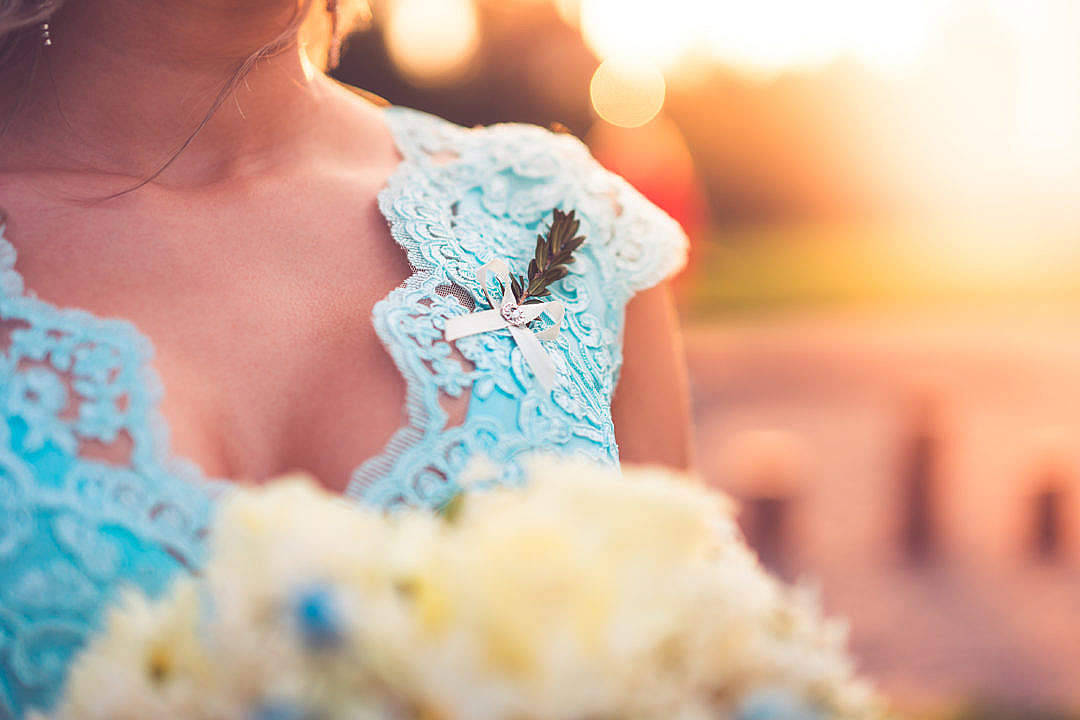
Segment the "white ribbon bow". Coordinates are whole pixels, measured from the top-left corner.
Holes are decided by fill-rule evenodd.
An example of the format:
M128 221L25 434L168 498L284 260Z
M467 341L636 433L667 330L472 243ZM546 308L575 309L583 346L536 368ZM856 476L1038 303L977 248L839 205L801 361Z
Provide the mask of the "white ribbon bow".
M563 302L556 300L518 305L511 289L509 267L503 260L496 258L481 266L475 275L492 308L448 319L445 328L445 339L451 342L462 337L507 328L517 343L525 360L529 364L540 383L547 389L553 388L555 377L555 366L539 341L553 339L558 335L565 310ZM554 323L542 331L528 330L528 324L546 312ZM489 290L488 277L491 272L499 281L503 295L497 303Z

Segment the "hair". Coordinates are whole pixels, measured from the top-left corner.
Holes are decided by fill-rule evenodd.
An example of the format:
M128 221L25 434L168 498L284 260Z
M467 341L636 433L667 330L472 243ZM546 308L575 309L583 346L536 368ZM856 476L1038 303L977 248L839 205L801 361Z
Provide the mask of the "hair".
M137 190L160 176L195 139L258 62L284 51L300 36L313 62L323 69L331 69L338 61L337 36L339 26L348 28L371 9L361 0L335 0L336 11L331 19L319 17L319 13L310 12L315 0L301 0L288 26L276 37L239 62L216 96L207 113L171 156L148 175L132 186L105 198L112 199ZM47 22L67 0L0 0L0 65L18 58L26 40L33 39L28 44L35 49L34 63L29 72L35 72L41 44L37 35L41 23ZM18 111L22 101L17 101L11 114ZM6 129L6 121L0 128L0 137Z
M7 62L15 53L25 32L48 20L62 4L65 0L54 0L50 2L41 2L41 0L0 0L0 64Z

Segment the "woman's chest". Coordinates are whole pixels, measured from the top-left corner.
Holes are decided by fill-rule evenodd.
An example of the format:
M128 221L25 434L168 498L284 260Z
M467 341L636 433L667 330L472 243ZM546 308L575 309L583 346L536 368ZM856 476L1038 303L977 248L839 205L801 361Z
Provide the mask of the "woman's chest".
M259 479L293 469L312 471L335 489L343 489L356 466L379 451L402 422L405 384L371 324L373 306L411 273L401 249L392 241L374 200L376 188L360 188L333 204L333 213L316 200L297 201L284 197L249 198L248 203L204 204L196 214L173 206L139 207L135 213L38 213L38 222L20 225L7 235L19 251L19 269L27 286L52 305L130 321L153 346L152 366L162 389L160 411L170 430L172 452L198 464L210 476ZM127 449L102 442L99 455L124 454ZM20 235L35 239L21 244ZM69 373L68 386L78 381Z
M175 457L194 460L207 475L261 477L296 468L312 471L330 484L378 505L438 505L483 467L503 469L491 482L516 483L521 459L541 448L577 453L613 462L617 454L609 405L620 362L621 303L607 268L613 201L568 176L543 150L493 152L487 143L423 132L402 145L405 160L393 175L373 174L367 184L320 187L294 181L286 191L225 194L156 208L140 190L137 209L113 203L89 219L76 213L19 213L39 221L37 228L16 227L8 238L35 238L20 248L19 268L29 286L52 304L43 307L21 294L7 303L49 320L69 316L58 308L86 308L95 314L72 322L62 343L80 348L113 346L92 355L108 360L91 381L62 370L76 400L64 407L22 409L65 430L86 404L75 384L95 395L86 429L109 447L78 447L80 457L106 457L125 467L139 452L112 446L118 435L147 436L142 420L170 426L171 447L148 454L150 467ZM480 281L478 269L498 258L515 274L527 273L538 236L549 231L556 209L577 211L586 240L568 274L552 286L550 299L564 309L556 326L527 342L502 327L447 342L447 322L495 303L508 289ZM10 356L42 358L58 340L40 332L18 338ZM155 353L148 379L128 370L148 364L129 349L152 344ZM134 339L98 317L119 317L132 321L141 333ZM157 383L165 387L161 405L149 389ZM550 365L546 382L535 372L539 364ZM87 263L71 261L93 251Z

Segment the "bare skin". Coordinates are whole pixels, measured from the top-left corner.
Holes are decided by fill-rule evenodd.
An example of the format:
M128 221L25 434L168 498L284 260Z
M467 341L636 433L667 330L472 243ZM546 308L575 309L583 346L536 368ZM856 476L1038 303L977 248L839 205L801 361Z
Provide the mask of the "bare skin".
M374 199L400 160L379 110L310 66L297 46L260 63L193 142L165 172L140 190L105 202L84 203L125 189L160 165L197 124L239 60L278 35L288 23L296 0L71 0L51 23L54 42L0 145L0 203L9 214L8 231L28 286L46 301L132 321L155 345L154 365L166 390L161 410L170 426L173 450L215 476L262 480L295 468L312 472L332 489L342 490L356 465L378 453L404 420L404 382L369 322L373 305L410 274L402 250L393 242ZM628 309L626 364L615 405L616 430L626 460L685 466L689 459L684 377L665 289L640 294ZM0 110L8 111L28 67L0 68Z

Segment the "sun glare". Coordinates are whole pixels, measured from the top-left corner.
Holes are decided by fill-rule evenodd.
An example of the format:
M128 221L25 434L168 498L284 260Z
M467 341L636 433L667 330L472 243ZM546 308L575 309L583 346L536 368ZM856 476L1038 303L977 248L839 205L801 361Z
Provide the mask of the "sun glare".
M615 125L634 127L648 122L663 106L667 80L683 89L694 72L719 64L746 75L767 77L791 70L816 69L847 58L902 83L911 97L907 123L915 127L912 152L937 146L926 138L952 137L949 153L930 149L920 170L976 193L986 185L1028 182L1025 178L1080 178L1072 160L1080 146L1080 46L1074 41L1080 26L1080 5L1066 0L908 0L904 2L844 0L547 0L570 26L578 27L586 44L600 61L589 88L593 106L598 116ZM385 0L380 16L388 51L401 72L417 85L452 84L470 67L481 41L480 7L509 0ZM958 175L976 164L983 171L968 178Z
M599 70L593 81L593 102L599 115L612 122L627 107L646 108L655 97L655 84L633 88L632 84L652 77L653 71L679 72L680 62L690 56L707 57L749 73L767 75L795 67L814 67L848 56L880 70L901 71L916 64L923 55L928 38L941 19L944 0L910 0L905 3L883 3L860 0L819 0L810 3L787 0L665 0L581 0L577 17L587 44L601 60L615 59L624 66L632 59L636 71L615 73L619 79L603 78ZM562 0L556 4L563 16L572 15L573 2ZM597 104L599 97L612 105L602 107Z
M1074 170L1077 130L1080 125L1080 48L1076 43L1077 31L1080 26L1080 5L1069 2L1017 4L999 0L997 9L1003 24L1011 30L1017 67L1016 80L1016 103L1017 147L1029 169L1034 169L1041 173L1063 174Z
M631 58L666 68L674 63L689 49L696 6L702 3L692 0L667 0L661 8L654 0L583 0L580 9L580 21L583 34L591 49L601 58L616 57Z
M790 67L822 64L849 55L877 67L892 69L907 67L919 58L929 33L949 7L945 0L910 0L904 3L866 2L862 0L818 0L810 2L787 0L667 0L663 4L650 0L583 0L580 10L581 28L590 47L601 57L632 56L667 69L687 53L704 51L718 60L755 72L772 72Z

